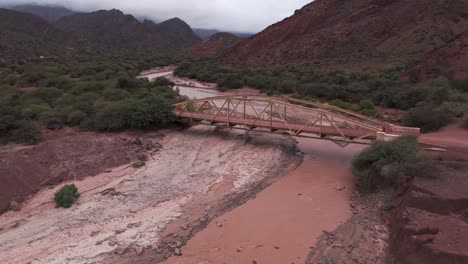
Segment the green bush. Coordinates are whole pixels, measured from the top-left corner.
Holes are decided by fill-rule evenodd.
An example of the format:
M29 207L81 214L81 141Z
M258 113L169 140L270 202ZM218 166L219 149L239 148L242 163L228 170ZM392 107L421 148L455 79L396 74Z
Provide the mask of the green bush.
M80 196L77 187L73 184L70 185L67 185L63 186L60 190L56 192L54 196L54 200L58 207L69 208Z
M353 159L352 164L352 171L357 180L357 186L359 191L366 192L370 192L390 187L397 187L399 183L400 177L407 173L407 164L417 161L420 156L420 148L418 144L416 136L402 136L390 142L375 142L368 148L364 150Z
M16 128L12 130L12 134L11 139L16 142L24 143L29 144L35 144L39 142L41 135L40 129L36 127L32 122L25 120L21 120L16 122Z
M48 105L42 104L32 104L25 106L22 110L22 115L25 117L32 119L36 119L44 112L51 110L51 109Z
M371 100L369 100L365 99L367 100L361 100L360 105L362 115L363 114L367 116L374 116L376 115L376 111L375 106Z
M141 168L146 165L145 161L141 161L134 163L132 166L132 167L137 169Z
M330 105L338 107L344 109L351 110L353 107L354 106L350 103L344 102L338 99L336 99L334 100L329 103Z
M12 211L20 211L21 209L21 204L16 201L11 201L9 205L9 210Z
M432 104L420 104L414 108L410 109L406 114L404 118L404 123L406 126L419 127L424 132L435 131L447 125L452 121L452 117L449 113L439 110L438 107Z

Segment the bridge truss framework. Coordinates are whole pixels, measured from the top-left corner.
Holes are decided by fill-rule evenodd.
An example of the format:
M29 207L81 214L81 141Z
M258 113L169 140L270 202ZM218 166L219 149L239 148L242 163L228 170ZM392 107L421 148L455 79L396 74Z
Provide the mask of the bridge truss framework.
M175 104L173 112L180 119L188 119L193 122L199 122L211 125L220 124L235 128L251 130L256 129L272 132L279 130L287 132L294 136L313 137L347 143L362 143L367 144L375 140L384 140L404 134L420 134L420 129L395 126L385 122L350 111L333 106L286 97L272 97L257 95L231 95L197 99Z

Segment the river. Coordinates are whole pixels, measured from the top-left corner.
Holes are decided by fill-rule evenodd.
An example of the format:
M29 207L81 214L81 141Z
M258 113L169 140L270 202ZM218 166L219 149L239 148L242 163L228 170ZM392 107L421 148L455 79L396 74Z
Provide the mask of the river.
M197 234L182 248L183 256L175 256L164 262L178 264L189 263L303 263L310 249L324 230L331 231L351 217L350 198L353 188L353 179L350 168L352 157L366 147L361 145L349 145L343 148L330 141L305 138L297 138L298 147L304 154L304 161L300 166L275 182L246 203L223 215L213 220L208 227ZM181 94L194 98L202 98L208 96L213 96L220 93L206 93L202 90L191 88L180 89ZM261 153L252 153L252 155L261 155Z

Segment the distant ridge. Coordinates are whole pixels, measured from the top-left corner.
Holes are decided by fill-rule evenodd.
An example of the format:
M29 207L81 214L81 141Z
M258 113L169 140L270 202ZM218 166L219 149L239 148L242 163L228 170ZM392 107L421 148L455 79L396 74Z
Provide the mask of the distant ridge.
M240 38L230 33L221 32L213 35L208 39L201 43L191 48L191 50L196 53L204 55L218 55L227 49L233 46L239 42L243 40L243 38Z
M10 9L18 11L35 15L44 19L49 22L53 23L63 17L78 13L61 6L45 5L26 4L24 5L18 5L7 7Z

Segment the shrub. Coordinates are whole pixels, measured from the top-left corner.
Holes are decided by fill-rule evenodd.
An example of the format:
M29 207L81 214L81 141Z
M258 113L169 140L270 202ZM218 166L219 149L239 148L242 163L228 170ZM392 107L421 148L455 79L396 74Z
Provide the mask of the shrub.
M376 115L376 111L375 106L371 100L362 100L360 103L361 113L367 116L374 116Z
M352 109L353 105L350 103L344 102L338 99L336 99L332 101L331 100L330 105L335 106L340 108L349 110Z
M9 210L12 211L20 211L21 209L21 204L15 201L11 201L9 205Z
M449 113L439 110L435 105L429 104L421 104L416 107L409 110L407 114L405 115L404 120L405 125L409 126L418 127L424 132L435 131L443 127L451 122L452 118Z
M137 169L140 168L141 168L146 165L145 161L141 161L134 163L132 166L132 167Z
M10 133L12 133L12 137L11 137L13 141L18 142L29 144L35 144L39 142L41 133L39 129L31 122L26 120L21 120L16 122L16 128Z
M402 136L390 142L375 142L368 148L364 150L353 159L352 164L352 170L353 174L357 179L357 186L360 191L365 192L370 192L390 187L395 187L399 184L400 176L406 174L406 164L417 161L420 151L416 136Z
M461 117L466 113L464 112L468 112L468 104L465 102L444 102L437 108L441 111L446 113L451 116L456 117Z
M67 116L67 123L70 125L74 126L78 125L87 117L86 113L85 113L81 111L77 110L72 112Z
M35 119L37 118L44 112L51 110L51 109L48 105L40 104L31 104L22 109L22 115L27 118Z
M225 78L224 78L218 82L218 86L221 88L234 89L242 88L244 85L244 83L240 77L236 76L229 76Z
M117 103L110 104L102 108L97 112L93 122L91 123L94 125L93 129L112 131L118 130L124 128L126 124L125 116L129 111L129 106L122 102Z
M45 124L48 129L53 130L59 129L63 128L65 122L66 116L65 117L66 113L60 112L54 109L55 110L51 110L41 113L40 118L41 121Z
M67 185L63 186L60 190L56 192L54 196L54 200L58 207L69 208L80 196L77 187L73 184L70 185Z

